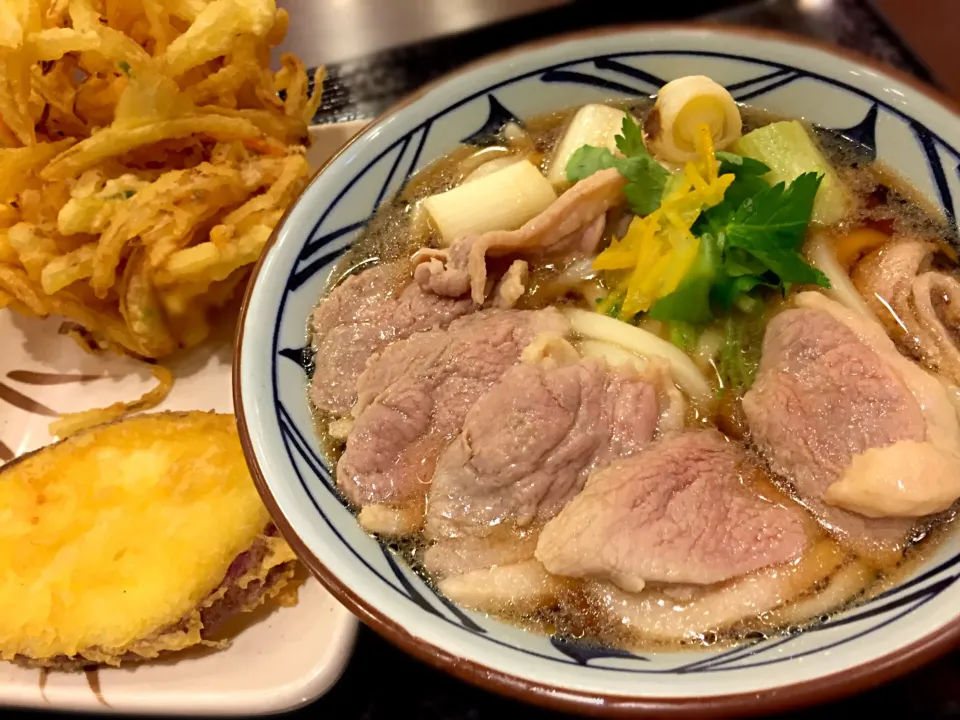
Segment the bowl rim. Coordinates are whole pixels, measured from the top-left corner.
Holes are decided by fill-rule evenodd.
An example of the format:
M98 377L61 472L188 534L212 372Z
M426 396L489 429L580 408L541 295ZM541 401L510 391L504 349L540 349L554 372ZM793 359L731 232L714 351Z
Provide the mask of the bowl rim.
M259 493L279 530L303 563L330 593L370 628L409 655L480 688L547 708L593 716L630 717L708 718L757 715L800 708L836 700L888 682L934 660L960 645L960 613L941 629L868 662L819 678L746 693L680 698L647 696L601 695L528 680L444 651L410 632L339 581L305 543L280 510L254 451L243 401L240 370L246 322L255 285L267 255L274 246L290 214L299 201L299 196L278 221L249 277L239 313L234 346L232 392L242 450ZM612 25L546 37L519 45L476 59L426 84L389 106L317 169L300 194L304 195L326 168L355 144L362 142L398 111L416 102L437 87L448 84L461 75L534 50L571 41L642 32L671 31L692 32L703 31L750 39L764 39L814 49L870 68L905 85L945 109L960 125L960 103L910 74L857 51L796 34L756 27L696 21L681 23L639 23Z

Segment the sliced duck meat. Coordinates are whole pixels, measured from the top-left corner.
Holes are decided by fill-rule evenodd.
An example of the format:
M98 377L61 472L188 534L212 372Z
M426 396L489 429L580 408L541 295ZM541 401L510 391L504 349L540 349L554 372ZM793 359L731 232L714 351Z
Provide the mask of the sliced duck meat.
M519 530L514 527L498 527L485 536L469 536L447 539L428 548L424 553L423 562L425 568L435 576L443 577L460 575L477 570L498 566L515 564L533 559L537 540L537 532L532 530Z
M713 429L676 434L663 438L632 458L618 461L592 475L583 490L541 531L536 556L551 573L568 577L610 580L625 591L638 592L649 582L707 585L722 582L766 567L786 563L800 556L808 542L802 510L789 500L773 503L750 486L755 469L740 448Z
M413 279L424 291L445 297L458 298L471 292L471 276L467 269L469 262L472 245L464 242L456 242L446 249L422 248L413 255L412 260L414 267ZM482 303L486 293L486 266L484 265L483 283L484 287L478 305Z
M623 188L626 179L614 168L599 171L574 185L544 211L517 230L488 232L480 235L472 235L455 240L442 256L434 249L424 249L413 256L415 281L425 290L441 295L458 297L469 289L474 303L483 304L487 290L487 258L520 254L537 255L575 248L584 253L593 253L603 232L606 210L624 202Z
M410 282L408 262L399 262L380 265L347 278L319 303L311 319L312 347L315 353L315 369L310 392L313 403L320 410L336 416L346 415L356 401L356 383L370 357L391 342L421 331L446 327L454 319L472 311L474 307L469 299L455 299L425 292L415 283Z
M818 293L801 293L795 300L797 306L774 317L767 328L757 380L742 402L753 440L776 473L790 480L798 497L829 530L861 552L899 552L908 539L917 516L944 510L960 495L960 424L941 383L901 355L878 323L854 315L850 310ZM912 456L913 467L901 459ZM952 466L954 473L945 472L943 465ZM917 444L924 444L924 452L917 452Z
M938 243L916 238L908 238L891 243L872 253L858 263L851 274L856 287L890 334L910 352L955 383L960 383L960 282L953 273L935 267L935 259L942 250Z
M461 432L439 458L430 491L426 531L430 538L484 535L507 523L523 528L550 519L581 490L590 472L616 458L626 457L645 446L654 436L663 405L671 400L660 388L671 381L659 364L642 371L628 365L611 368L603 358L580 359L571 347L571 355L557 360L522 363L513 367L468 412Z
M825 592L829 592L835 577L839 583L833 595L842 601L850 599L849 576L845 571L846 554L831 540L820 540L800 560L786 565L772 566L718 585L696 587L667 585L649 588L638 594L625 591L610 582L595 582L584 585L583 591L594 612L598 612L613 626L619 628L639 641L683 642L700 640L706 633L726 631L741 621L756 618L796 600L812 590L826 585ZM800 623L818 615L819 606L807 605L808 615L793 614L792 621ZM781 627L773 622L770 627Z
M480 612L501 613L507 611L516 616L532 613L539 609L554 605L559 595L569 588L569 581L549 574L536 559L523 562L474 570L438 581L438 590L457 604Z
M576 241L576 249L588 255L593 255L597 253L606 227L606 213L598 215L593 222L586 226Z
M384 505L394 507L423 503L424 493L432 478L436 459L461 428L468 409L519 359L524 348L541 332L567 333L570 325L559 311L550 308L537 311L487 310L460 318L446 329L419 333L390 345L371 361L357 382L358 400L353 412L355 420L337 469L337 483L349 500L358 505Z

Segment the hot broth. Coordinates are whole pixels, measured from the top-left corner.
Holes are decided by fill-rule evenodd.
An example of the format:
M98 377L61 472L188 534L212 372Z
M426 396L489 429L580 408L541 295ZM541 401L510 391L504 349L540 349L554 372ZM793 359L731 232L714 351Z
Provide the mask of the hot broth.
M797 364L799 380L818 370L812 365L804 365L811 353L829 359L832 353L852 353L850 363L876 350L879 365L897 387L865 390L885 402L897 392L908 402L913 386L896 364L871 344L849 350L859 327L844 319L845 327L820 325L843 340L795 353L788 344L797 341L785 318L780 318L772 329L771 323L782 314L820 312L819 323L829 314L814 303L802 310L797 309L797 295L824 292L842 299L844 289L861 294L886 268L871 274L861 270L894 247L920 239L937 245L936 260L926 261L919 273L937 271L941 276L927 279L945 286L955 278L955 233L890 170L872 161L868 150L837 134L817 128L806 128L846 194L847 204L841 218L825 224L812 222L806 230L805 258L812 258L812 267L829 280L818 290L810 283L785 282L779 290L774 286L777 268L786 266L786 260L761 264L764 248L734 256L724 267L726 273L742 272L738 277L758 278L752 287L745 281L739 294L724 311L700 323L657 319L653 310L657 302L669 294L659 296L647 308L626 319L622 317L623 305L631 302L632 285L618 305L609 301L625 284L624 274L597 268L597 258L635 232L637 220L642 218L632 200L606 209L602 234L595 250L560 252L522 251L487 257L487 277L496 279L508 275L517 256L524 259L522 294L500 312L537 311L546 308L578 308L595 314L606 302L605 317L620 317L625 327L631 326L682 350L709 385L710 394L693 398L684 389L686 402L679 417L683 427L664 430L671 393L679 390L659 386L660 427L654 433L657 451L672 437L689 436L694 431L717 431L735 445L738 459L734 492L743 492L763 504L749 508L785 507L798 514L797 526L804 535L803 552L786 563L770 566L759 565L755 570L715 582L671 582L668 577L690 575L692 571L667 568L656 572L648 569L643 580L623 579L621 571L595 569L636 564L615 559L601 562L585 561L581 564L592 569L565 574L547 573L533 554L545 525L556 521L556 510L548 517L525 517L524 521L501 517L475 536L469 533L428 536L421 521L432 496L426 493L406 506L361 502L368 514L366 523L361 512L361 522L438 590L463 604L544 633L625 648L669 648L734 643L761 635L769 636L802 628L828 619L830 615L877 592L910 571L940 541L953 517L952 510L943 508L942 493L934 512L892 515L892 520L846 510L857 500L844 500L848 505L827 502L810 494L811 476L825 472L815 460L802 459L794 472L776 443L779 429L767 429L758 436L751 428L751 418L760 424L772 422L756 410L745 412L744 396L759 384L763 389L754 394L787 392L775 384L794 382L793 370L765 367L761 359L771 351L765 342L786 344L785 362ZM402 268L414 253L436 252L449 267L453 255L442 256L448 244L423 201L482 176L479 172L487 163L499 163L501 170L523 156L546 175L562 138L568 133L579 109L526 120L524 128L506 127L495 145L483 148L462 147L415 175L400 195L386 203L375 216L361 239L342 257L332 274L331 291L347 277L393 262ZM376 363L418 333L447 332L444 324L416 326L412 335L404 335L413 323L391 325L387 330L379 328L380 337L393 337L392 344L378 345L358 382L360 398L351 415L317 410L317 427L332 467L341 461L345 437L354 438L353 433L372 433L370 424L358 429L364 412L384 408L401 413L415 412L395 399L383 400L396 386L382 384L364 400L364 385L376 368ZM916 324L926 335L904 331L897 334L889 322L879 321L889 330L901 359L937 374L951 400L957 396L955 388L960 380L949 375L951 368L944 349L932 350L923 344L958 340L949 291L934 290L932 301L947 329L933 340L921 321ZM436 468L441 450L448 454L453 443L469 444L471 437L461 426L483 428L482 422L468 413L482 414L482 395L471 399L472 409L444 435L429 435L399 450L400 454L424 453L417 476L425 491ZM876 545L852 545L841 531L834 531L830 518L854 514L866 527L895 526L902 522L914 526L896 542L877 541ZM741 107L742 134L785 120L751 108ZM650 99L606 107L628 110L642 125L652 112L659 112ZM562 368L560 345L550 345L540 357L544 374ZM587 358L589 343L600 337L586 337L575 329L568 335L569 345ZM616 456L594 462L586 488L605 481L602 471L608 460L619 469ZM824 419L843 415L844 409L828 398L815 407ZM810 250L812 237L833 255L834 264L823 265ZM829 447L826 452L867 457L869 450L856 451L856 439L841 447ZM409 270L403 271L385 298L396 298L411 281ZM375 511L379 519L396 511L379 535L369 521ZM687 231L692 237L699 229L700 249L711 230L695 223ZM351 327L355 338L360 330L378 322L366 316ZM758 233L749 234L728 223L727 233L741 232L742 248ZM482 588L499 583L509 589L500 596L483 592ZM881 425L881 420L866 416L860 407L854 413L866 423ZM418 355L418 362L429 363L440 351ZM567 499L560 515L574 511L575 500ZM619 170L627 177L643 163L639 162ZM842 467L840 477L863 483L859 476L851 475ZM488 302L496 295L499 279L487 291ZM889 309L896 299L879 297L878 302ZM763 609L758 613L745 612L743 608L751 603ZM933 422L927 418L917 421L921 432ZM720 155L721 178L725 164L735 160ZM886 499L887 507L906 501L902 498ZM721 252L732 253L731 246L718 241ZM648 231L648 238L664 231L662 226ZM724 533L737 526L727 517ZM452 331L462 320L454 319L448 324ZM315 320L314 331L323 333L322 324ZM865 434L880 437L882 430L871 430ZM680 486L677 497L694 485ZM878 536L897 535L885 528ZM848 367L839 363L836 371L842 374ZM654 450L637 450L639 458ZM674 167L673 172L683 174L682 164ZM581 567L564 555L567 565ZM780 241L771 230L770 243ZM892 443L915 441L897 437ZM664 189L664 204L669 196L669 186ZM496 504L488 498L474 503ZM409 517L415 518L409 528L405 524ZM758 399L747 410L760 406ZM435 407L431 412L440 413L445 409ZM610 541L622 541L622 533ZM537 559L549 554L537 551ZM871 407L869 397L862 407ZM356 495L347 497L356 505ZM729 507L738 507L735 497ZM666 514L676 512L667 505ZM612 362L609 352L604 362ZM587 542L585 534L577 542ZM477 458L468 454L471 464ZM695 446L689 452L701 452ZM690 267L696 269L698 259Z

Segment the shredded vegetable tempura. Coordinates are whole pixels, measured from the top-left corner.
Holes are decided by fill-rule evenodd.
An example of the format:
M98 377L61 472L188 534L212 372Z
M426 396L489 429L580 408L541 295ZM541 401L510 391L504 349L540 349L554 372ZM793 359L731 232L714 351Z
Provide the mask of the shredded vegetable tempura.
M302 188L310 172L305 155L309 124L321 100L322 68L311 79L299 58L284 54L279 71L270 70L270 51L283 40L290 17L271 0L199 0L171 3L122 3L111 0L0 0L0 305L29 316L60 316L83 328L86 347L114 350L137 358L161 359L204 341L223 308L241 288L280 217ZM150 392L135 405L145 409L162 400L166 392Z

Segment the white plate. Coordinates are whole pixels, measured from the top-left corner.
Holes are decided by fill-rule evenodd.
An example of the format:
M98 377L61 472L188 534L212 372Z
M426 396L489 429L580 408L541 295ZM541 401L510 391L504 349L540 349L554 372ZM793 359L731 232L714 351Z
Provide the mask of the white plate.
M311 577L300 586L298 605L291 608L266 608L254 614L227 650L212 652L188 652L176 658L125 669L104 669L94 673L43 673L0 662L0 705L62 710L203 715L246 715L281 712L314 701L336 683L350 656L356 633L357 620ZM51 412L68 412L135 398L155 381L134 362L118 357L93 357L83 352L69 337L58 335L58 319L37 320L20 317L0 310L0 337L4 343L0 359L0 462L50 443L52 439L47 430ZM231 413L232 334L230 328L169 366L177 378L172 393L157 410L213 410ZM356 123L312 128L314 143L309 155L316 169L364 124Z

